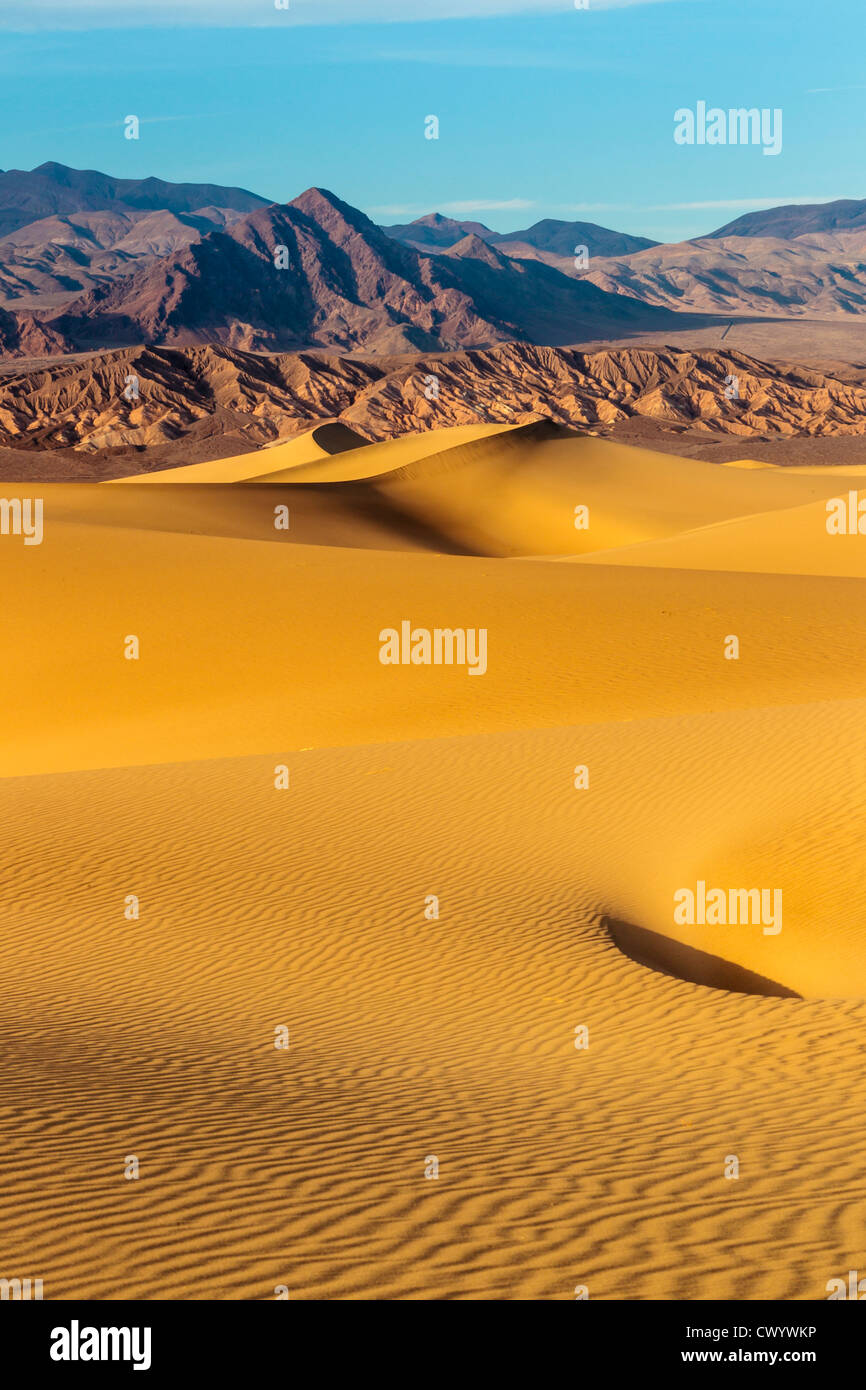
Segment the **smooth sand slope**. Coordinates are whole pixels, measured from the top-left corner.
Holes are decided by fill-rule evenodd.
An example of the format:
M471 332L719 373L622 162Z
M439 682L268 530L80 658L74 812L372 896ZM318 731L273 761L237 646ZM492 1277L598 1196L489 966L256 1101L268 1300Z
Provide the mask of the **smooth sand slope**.
M372 445L317 460L317 480L154 487L45 488L45 543L0 537L4 612L0 805L5 837L0 1003L7 1062L2 1072L4 1276L42 1276L47 1298L270 1298L281 1284L296 1298L571 1298L580 1284L595 1298L825 1298L827 1280L865 1266L861 1042L866 1016L866 654L863 569L837 561L818 534L825 499L857 484L837 474L721 467L628 451L532 426L473 439L395 446ZM412 625L487 628L488 670L380 664L379 631ZM675 924L673 893L698 884L782 890L782 927ZM293 526L276 544L266 511L288 495ZM589 498L591 530L574 533L573 506ZM503 557L587 555L581 564ZM140 637L140 660L123 659L128 635ZM135 1154L142 1176L124 1180L124 1159ZM273 1047L279 1025L290 1029L289 1051ZM138 921L123 915L130 894L141 901ZM739 636L739 661L723 656L730 635ZM866 538L834 538L852 556Z
M833 575L866 578L866 533L831 534L827 529L828 513L825 499L784 510L747 516L658 539L570 558L589 564L613 564L674 569L696 569L796 575ZM837 478L833 495L843 498L848 513L847 493L853 490L866 509L866 489L851 488L849 480Z

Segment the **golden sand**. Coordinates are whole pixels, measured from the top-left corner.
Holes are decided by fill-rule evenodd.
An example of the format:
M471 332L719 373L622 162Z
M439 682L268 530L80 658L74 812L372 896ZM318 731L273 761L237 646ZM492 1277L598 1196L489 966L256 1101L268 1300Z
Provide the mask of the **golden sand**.
M866 968L866 740L865 537L827 535L824 504L858 485L851 471L720 467L528 427L442 432L331 454L302 439L232 461L200 465L170 486L44 486L44 544L0 537L4 607L0 811L6 839L0 991L6 1049L1 1102L14 1131L0 1167L7 1272L43 1277L46 1298L271 1298L280 1284L295 1298L569 1298L584 1284L593 1298L824 1298L827 1280L865 1266L862 1195ZM379 633L408 619L416 627L486 628L489 669L381 665ZM697 884L782 890L784 926L675 924L672 895ZM589 506L589 529L574 529L576 505ZM291 511L289 531L273 528L278 506Z

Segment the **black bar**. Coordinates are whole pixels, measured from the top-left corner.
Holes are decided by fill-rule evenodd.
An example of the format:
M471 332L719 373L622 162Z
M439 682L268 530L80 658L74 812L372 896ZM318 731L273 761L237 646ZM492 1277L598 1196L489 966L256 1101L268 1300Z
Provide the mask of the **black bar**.
M269 1307L257 1302L10 1302L0 1305L0 1329L6 1369L17 1363L21 1373L50 1374L53 1380L100 1375L162 1378L190 1374L228 1381L243 1376L258 1384L264 1374L291 1373L291 1379L309 1384L342 1369L353 1378L379 1372L384 1379L416 1384L441 1374L443 1385L474 1371L488 1384L499 1365L510 1381L519 1376L521 1360L531 1384L542 1385L593 1373L593 1380L633 1372L682 1370L700 1375L710 1366L730 1372L806 1367L822 1379L854 1363L863 1343L864 1318L834 1302L649 1302L577 1301L565 1309L554 1304L473 1303L465 1307L386 1306L386 1302L275 1302ZM115 1347L127 1360L84 1360L92 1348L110 1359ZM118 1329L117 1336L95 1337L90 1329ZM79 1352L79 1360L52 1359L54 1354Z

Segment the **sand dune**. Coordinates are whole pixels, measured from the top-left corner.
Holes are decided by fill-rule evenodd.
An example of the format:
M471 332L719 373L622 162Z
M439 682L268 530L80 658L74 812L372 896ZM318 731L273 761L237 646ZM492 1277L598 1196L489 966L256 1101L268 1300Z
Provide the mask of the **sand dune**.
M111 480L115 484L211 483L216 484L236 483L256 479L263 468L279 465L281 469L296 468L325 460L345 449L360 450L368 441L336 420L315 427L287 441L271 445L264 449L196 464Z
M828 511L824 500L778 512L760 513L650 541L576 557L586 563L655 566L676 569L714 569L758 573L841 576L866 578L866 546L860 533L838 535L827 531ZM833 495L847 499L848 485L838 481ZM866 490L854 493L866 501Z
M291 512L291 540L308 544L384 545L383 532L390 531L396 548L425 549L484 556L581 555L668 537L717 522L796 507L847 491L839 480L853 469L730 468L610 443L539 421L517 426L467 426L413 434L397 440L328 453L317 443L318 429L278 447L149 476L146 483L223 484L243 481L273 490L263 499L235 491L204 500L170 494L162 501L100 503L87 514L155 525L176 531L190 515L218 533L273 538L273 509L281 499ZM71 516L79 506L70 492L69 507L55 488L56 504ZM125 490L143 480L123 479ZM283 467L271 468L276 454Z
M780 470L768 477L761 473L724 474L715 465L613 444L589 437L579 437L541 422L517 427L501 435L473 442L390 473L380 490L401 509L435 524L475 553L510 555L581 553L666 536L694 526L773 508L780 509L839 492L839 484L829 473L802 475ZM579 527L582 507L586 509L586 530Z
M726 467L620 448L537 424L329 451L310 436L246 456L234 482L197 470L163 487L46 487L44 544L0 538L4 608L0 807L6 839L0 1005L7 1054L0 1089L16 1127L0 1172L7 1264L42 1275L47 1298L270 1298L281 1283L297 1298L569 1298L585 1283L592 1298L825 1298L826 1280L864 1264L861 1034L866 1020L866 775L863 537L826 535L826 499L858 486L852 471ZM379 633L405 619L420 627L486 628L488 664L482 679L457 666L382 666ZM674 921L675 893L702 883L782 892L781 928ZM274 532L273 507L290 507L291 531ZM589 530L574 530L576 505L589 506ZM129 1154L142 1164L138 1182L122 1177ZM139 660L123 659L128 635L140 637ZM273 1047L277 1026L290 1029L289 1051ZM729 1154L740 1160L739 1180L724 1179ZM124 918L129 894L139 898L140 918Z
M5 775L239 755L280 747L364 743L510 729L860 697L866 685L858 579L673 571L612 566L517 564L497 566L485 559L253 543L245 540L63 524L38 552L0 548L0 581L10 597L0 724L0 772ZM390 668L379 663L379 633L407 618L418 627L487 628L488 670L480 681L457 667ZM122 650L128 633L140 638L141 660L125 661ZM725 637L739 636L741 660L724 660ZM63 672L62 703L50 673ZM50 642L41 615L52 612Z
M270 1298L279 1282L296 1298L571 1298L578 1282L595 1298L822 1297L826 1279L862 1255L862 1001L769 999L683 984L628 961L609 940L600 912L642 913L641 889L661 881L653 813L665 805L667 847L677 838L682 781L661 785L662 758L677 756L683 725L674 721L660 743L652 724L626 726L631 736L619 755L623 726L289 753L293 783L285 797L273 790L273 756L7 781L0 785L10 846L30 894L5 933L3 1017L15 1060L0 1082L18 1120L1 1187L18 1217L6 1253L16 1266L38 1253L50 1296ZM607 829L619 819L623 789L639 806L648 777L658 792L607 847L586 838L600 809ZM602 806L573 791L569 772L580 755L593 767ZM141 923L124 923L119 910L127 891L141 895ZM65 855L40 875L44 845L61 834ZM684 767L702 765L702 730L692 727ZM753 719L747 748L774 731L773 716ZM735 1152L743 1168L737 1184L723 1180L724 1156ZM802 797L797 769L771 808ZM125 1155L140 1156L140 1182L122 1180ZM274 1051L273 1028L290 1027L289 1054ZM429 892L441 895L441 920L423 919ZM589 1026L589 1051L573 1050L575 1026ZM423 1179L427 1155L440 1157L439 1182ZM814 859L832 823L817 815ZM621 782L635 748L644 749L632 782Z
M361 453L356 449L343 452L340 457L326 461L322 459L311 460L302 468L291 466L290 472L283 468L270 471L272 451L260 451L261 461L270 467L256 477L255 481L263 483L289 482L293 483L340 482L361 481L391 474L420 460L437 457L444 452L480 441L509 434L509 426L472 424L405 435L397 439L371 444Z

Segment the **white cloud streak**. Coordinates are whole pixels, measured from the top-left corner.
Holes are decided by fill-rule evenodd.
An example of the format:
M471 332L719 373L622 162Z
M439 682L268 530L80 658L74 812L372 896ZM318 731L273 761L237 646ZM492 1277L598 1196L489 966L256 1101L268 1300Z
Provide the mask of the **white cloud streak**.
M558 211L573 213L606 212L620 212L637 213L661 211L687 211L743 209L760 209L791 205L805 205L820 204L850 197L850 194L839 195L814 194L810 195L778 195L762 198L747 197L718 200L693 201L651 205L643 204L631 204L591 203L558 205Z
M645 210L652 211L660 211L727 210L741 208L762 209L792 205L808 205L825 203L838 200L838 198L812 194L791 196L781 195L765 198L749 198L686 202L660 205L651 205Z
M549 213L583 217L587 214L609 213L628 214L631 218L657 212L739 211L760 210L789 205L811 205L838 201L837 197L813 194L809 195L781 195L765 198L752 197L657 204L601 203L565 204L544 204ZM497 211L520 212L540 207L537 201L521 198L505 200L492 200L488 199L445 201L424 205L391 204L365 207L365 211L369 217L402 217L413 220L436 211L446 215L463 216Z
M289 0L288 8L278 9L275 0L142 0L134 5L121 0L2 0L0 7L0 30L18 30L176 27L180 25L266 27L277 24L324 25L401 22L541 14L572 13L579 24L586 12L575 9L574 0ZM675 2L675 0L589 0L589 12Z
M414 219L427 214L434 210L444 214L465 214L475 212L508 211L524 211L537 205L530 200L517 198L508 200L492 200L488 199L447 201L436 203L435 207L416 205L385 205L365 208L368 215L408 216Z

